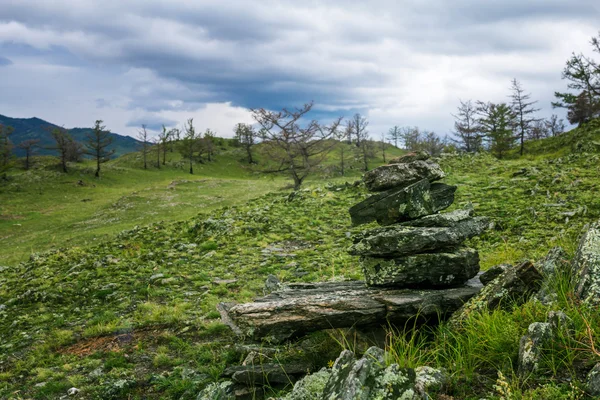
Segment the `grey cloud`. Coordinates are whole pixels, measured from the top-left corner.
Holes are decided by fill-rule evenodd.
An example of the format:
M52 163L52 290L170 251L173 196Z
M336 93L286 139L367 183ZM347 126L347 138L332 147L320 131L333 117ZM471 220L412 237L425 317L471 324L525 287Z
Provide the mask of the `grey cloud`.
M4 66L8 66L13 64L13 62L9 59L5 57L0 56L0 67Z
M144 125L151 131L158 131L162 130L163 125L168 128L176 126L178 122L164 118L154 115L149 114L141 117L136 118L127 122L126 126L131 127L140 128Z

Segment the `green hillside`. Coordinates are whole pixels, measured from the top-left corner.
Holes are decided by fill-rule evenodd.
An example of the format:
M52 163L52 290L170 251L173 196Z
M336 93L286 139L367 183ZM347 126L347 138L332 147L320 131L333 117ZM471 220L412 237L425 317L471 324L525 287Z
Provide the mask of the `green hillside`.
M6 116L0 115L0 124L6 126L12 126L14 131L10 138L15 145L27 140L34 139L40 140L37 154L46 155L51 155L57 153L47 148L56 145L50 131L58 126L38 118L11 118ZM139 142L132 137L111 133L113 142L110 148L115 149L115 157L132 152L137 151ZM91 128L73 128L68 131L75 141L83 143L86 141L86 135L91 132ZM22 150L16 148L14 153L18 156L24 156Z
M347 177L340 177L336 170L342 150L335 148L327 162L298 193L291 197L284 176L261 173L243 163L243 151L224 145L213 163L198 164L196 176L189 175L178 155L171 153L166 167L142 171L139 154L128 155L107 163L102 180L95 180L87 165L73 166L68 176L59 173L45 160L32 172L15 171L10 185L0 190L0 256L0 341L0 398L61 398L71 386L80 389L79 399L194 399L203 386L218 380L225 366L241 364L245 355L228 329L222 325L214 306L221 301L246 301L263 294L264 279L272 273L285 283L361 278L357 258L347 255L351 235L366 227L351 227L347 208L369 195L364 188L351 184L360 174L360 160L352 160ZM532 154L520 159L498 160L488 155L445 155L439 160L449 183L459 185L454 208L472 202L478 215L490 216L495 228L469 243L480 250L483 267L542 257L551 247L559 245L572 255L583 226L600 218L600 154L594 146L572 146L582 138L596 137L597 125L590 125L557 139L547 139L549 152L543 151L543 141L531 145ZM543 317L553 308L532 302L523 307L473 316L471 329L458 336L447 328L419 336L416 342L397 340L394 360L410 366L417 362L445 367L452 377L441 399L582 399L580 370L598 360L586 341L587 331L577 322L575 339L587 345L558 349L542 368L546 374L523 381L516 378L515 367L519 339L530 323ZM364 339L346 331L346 341L337 333L318 333L280 348L276 362L301 360L310 364L313 372L333 361L343 347L362 348ZM565 287L565 297L554 308L564 308L574 320L581 321ZM592 343L600 346L599 318L590 316ZM18 264L31 249L35 254ZM372 166L383 163L379 157Z

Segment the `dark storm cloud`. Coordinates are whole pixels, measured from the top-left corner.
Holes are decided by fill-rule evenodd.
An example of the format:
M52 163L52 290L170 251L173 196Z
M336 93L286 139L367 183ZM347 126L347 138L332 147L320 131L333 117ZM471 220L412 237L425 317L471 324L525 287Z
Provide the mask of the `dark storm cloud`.
M0 51L12 60L26 58L26 62L74 67L88 71L92 78L96 70L111 71L115 84L127 99L120 102L122 109L148 116L163 112L179 112L197 109L208 103L230 102L233 106L279 108L315 100L322 116L359 111L391 119L395 108L404 110L407 118L422 118L410 124L430 121L433 128L446 124L452 110L447 105L460 97L493 96L509 82L494 83L516 77L537 88L550 79L553 85L560 80L560 69L570 50L563 49L561 42L571 35L578 39L600 20L599 8L595 1L583 0L567 2L555 0L485 2L469 0L423 2L419 0L365 2L356 0L327 2L182 0L174 1L140 0L98 2L58 0L51 3L40 0L24 0L3 4L0 19ZM562 57L559 63L549 56L539 61L548 64L544 67L528 61L543 54ZM130 117L128 125L140 122L136 117Z

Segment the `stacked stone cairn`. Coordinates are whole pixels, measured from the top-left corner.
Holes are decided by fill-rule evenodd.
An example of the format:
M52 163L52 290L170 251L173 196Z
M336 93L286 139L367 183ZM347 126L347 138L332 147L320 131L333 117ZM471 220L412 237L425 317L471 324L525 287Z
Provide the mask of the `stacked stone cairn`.
M356 236L349 252L353 255L360 256L360 261L367 285L377 287L400 288L424 288L437 289L460 286L479 273L479 257L477 251L462 244L465 240L481 234L490 224L486 218L472 216L472 207L445 213L438 213L453 205L456 186L436 182L444 178L444 173L438 164L429 159L429 155L424 152L416 152L394 159L387 164L364 174L364 182L368 190L374 194L349 210L354 226L376 221L381 227L368 230Z

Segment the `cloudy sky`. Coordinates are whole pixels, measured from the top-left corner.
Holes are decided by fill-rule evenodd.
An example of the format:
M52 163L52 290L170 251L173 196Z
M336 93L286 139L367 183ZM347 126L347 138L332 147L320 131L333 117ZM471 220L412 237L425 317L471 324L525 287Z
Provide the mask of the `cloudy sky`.
M369 117L371 134L376 137L394 125L416 125L443 135L451 131L454 111L460 99L506 101L511 78L517 78L539 103L541 116L551 115L552 92L566 88L560 73L571 51L590 53L589 39L600 31L600 6L598 0L505 0L501 2L466 0L383 0L377 1L331 0L327 1L245 0L0 0L0 114L16 117L39 117L66 127L91 126L95 119L102 119L112 132L134 135L143 122L153 129L163 124L174 126L193 116L199 129L212 128L221 136L230 136L236 122L252 122L247 108L258 107L274 109L315 101L315 116L322 120L359 112Z

